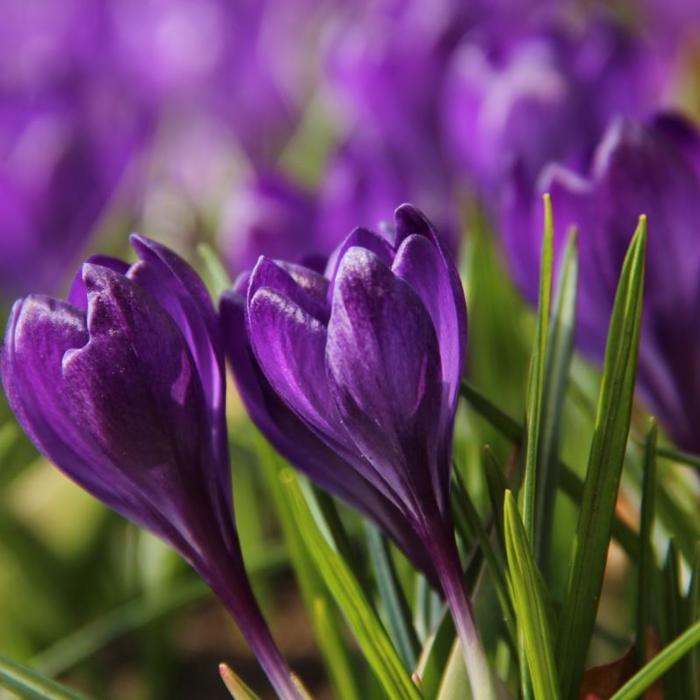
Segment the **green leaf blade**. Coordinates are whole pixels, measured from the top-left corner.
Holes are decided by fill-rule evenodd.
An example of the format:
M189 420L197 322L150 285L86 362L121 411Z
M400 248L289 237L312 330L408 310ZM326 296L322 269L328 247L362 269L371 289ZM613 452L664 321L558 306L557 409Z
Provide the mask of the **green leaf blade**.
M550 617L544 597L542 581L533 558L531 548L514 498L511 492L507 491L504 505L506 546L511 594L529 671L529 677L536 698L558 698L559 686L553 648L553 635L550 622Z
M367 661L389 697L399 700L420 700L421 695L407 673L385 630L355 577L345 562L318 527L296 477L291 470L285 469L281 475L294 515L308 552L315 564L316 568L344 615Z
M625 259L612 312L601 385L582 501L574 544L573 562L570 572L567 600L563 610L557 641L557 659L564 698L576 698L594 628L598 602L602 585L615 508L630 424L640 333L646 241L646 219L642 216Z
M17 693L21 697L30 700L86 700L85 696L80 695L74 691L48 678L29 668L10 659L0 656L0 686Z

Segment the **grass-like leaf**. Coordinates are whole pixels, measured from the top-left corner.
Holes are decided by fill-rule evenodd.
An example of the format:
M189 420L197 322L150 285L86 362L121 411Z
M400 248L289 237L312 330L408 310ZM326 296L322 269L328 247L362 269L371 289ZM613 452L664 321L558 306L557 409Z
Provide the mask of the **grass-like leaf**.
M505 495L508 485L502 469L495 455L489 446L485 446L483 453L483 462L486 485L492 510L494 525L498 541L502 551L505 552L504 517L503 506Z
M369 555L377 584L380 599L383 605L389 632L407 669L411 670L415 667L420 649L418 638L413 624L411 611L400 583L391 555L387 539L373 523L365 520L365 528Z
M280 480L287 468L266 441L261 438L258 441L258 452L269 489L279 520L292 564L306 608L310 613L317 641L337 697L341 700L357 700L360 696L354 672L354 664L337 620L335 607L316 568L296 519L287 491Z
M542 579L537 569L526 533L514 498L508 490L504 502L506 547L511 594L519 631L521 636L535 698L554 699L558 697L559 687L553 649L553 634Z
M663 571L663 591L664 607L660 622L660 628L662 636L662 643L668 644L684 630L690 622L686 613L685 599L681 591L680 572L680 562L674 542L671 538ZM663 681L666 696L670 698L688 698L692 697L693 680L690 675L691 671L690 658L684 658L679 660L666 674Z
M636 372L641 320L646 241L646 219L642 216L624 261L611 317L601 385L581 507L574 544L573 561L570 571L568 591L557 638L557 657L563 698L576 698L593 631L603 579L615 508L629 430Z
M16 693L22 698L29 700L86 700L85 697L27 667L7 658L0 656L0 686Z
M516 641L516 632L514 622L514 616L508 592L505 561L499 552L492 545L489 535L486 530L457 469L452 470L454 474L453 491L453 501L455 513L461 513L474 535L487 563L498 599L501 606L504 618L511 640Z
M468 382L463 381L460 390L462 397L470 404L472 408L510 440L515 443L519 443L522 438L522 427L511 417L504 412ZM560 460L559 466L560 480L560 487L563 493L577 506L581 503L584 489L583 481L570 467ZM612 525L612 535L632 560L636 560L638 547L637 534L622 520L616 515Z
M219 665L219 673L224 684L234 700L260 700L259 696L247 686L243 680L226 664L223 663Z
M534 347L531 358L528 379L525 426L525 447L524 476L522 488L522 509L524 526L530 542L534 542L536 500L539 476L540 435L542 431L545 384L545 371L547 360L547 344L549 333L553 255L553 225L551 199L546 193L543 198L544 210L544 231L541 255L539 298Z
M636 700L675 664L700 643L700 620L694 624L667 646L645 666L641 669L612 696L611 700Z
M281 475L297 524L307 550L319 573L345 617L364 655L388 697L400 700L418 700L422 697L406 671L382 624L353 573L333 545L319 527L293 471L286 468Z
M638 667L643 666L646 661L647 636L652 617L652 590L656 568L653 544L654 500L656 488L656 446L658 430L656 424L652 419L645 446L643 482L640 521L638 576L636 631L635 651Z
M657 453L658 457L689 466L700 471L700 456L689 453L676 450L666 446L657 446Z
M542 423L539 438L533 546L536 560L541 570L546 571L549 554L556 492L559 484L559 464L558 453L560 426L573 349L573 336L575 325L576 293L578 274L578 264L576 252L576 234L573 230L568 238L559 272L547 345L541 416Z
M693 559L687 600L688 616L691 621L700 620L700 541L696 543L695 554ZM694 697L700 697L700 647L695 647L692 652L690 658L691 675L693 680L694 688Z

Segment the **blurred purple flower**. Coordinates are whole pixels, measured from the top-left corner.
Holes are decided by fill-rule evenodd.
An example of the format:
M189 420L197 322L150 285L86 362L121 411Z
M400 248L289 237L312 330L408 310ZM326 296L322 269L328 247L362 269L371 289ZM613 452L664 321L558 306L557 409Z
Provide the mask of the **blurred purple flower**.
M697 231L700 218L700 134L694 126L677 115L663 114L644 124L620 120L612 125L597 149L591 172L585 177L560 166L552 166L543 173L538 190L552 193L556 236L561 242L571 224L579 228L580 279L577 324L577 344L587 357L601 363L616 285L625 252L640 214L647 214L649 231L644 311L637 383L642 397L680 448L700 453L700 355L697 351L695 337L700 310L700 238ZM506 248L519 285L530 302L536 302L539 252L540 208L526 190L514 194L507 227Z
M140 260L131 266L113 258L95 258L83 265L66 301L34 294L16 302L9 320L2 355L2 380L10 404L19 421L36 446L67 475L108 506L169 542L204 578L229 609L281 698L300 697L258 608L246 576L234 523L225 415L225 372L218 319L205 287L194 271L168 249L140 236L131 237Z
M278 172L267 171L254 174L246 184L237 191L224 218L223 231L219 243L229 269L235 274L251 269L261 255L299 262L312 255L328 255L335 245L321 239L318 220L316 199Z
M372 226L382 222L383 217L410 194L414 195L422 210L434 211L442 236L442 241L452 254L456 253L458 227L454 202L450 201L453 191L446 172L412 164L408 154L396 153L381 135L366 128L357 128L332 154L319 187L318 198L318 225L325 243L334 248L358 222Z
M585 167L601 135L612 118L618 115L641 116L652 108L660 94L663 74L655 56L650 55L640 37L608 19L594 18L578 29L560 20L547 19L541 29L506 26L473 33L456 53L451 66L444 99L445 128L467 176L487 198L497 200L504 184L513 173L533 186L543 166L552 161L564 162L573 167Z
M189 122L202 116L215 117L235 136L238 146L251 158L268 162L275 157L290 135L301 113L305 84L302 79L303 39L313 27L318 8L307 0L288 2L263 0L111 0L111 10L119 61L140 100L151 103L170 124L179 120Z
M140 151L150 133L153 123L147 112L134 103L114 61L114 44L106 5L85 0L65 0L47 3L34 0L9 0L3 6L0 42L4 58L0 63L0 298L6 299L30 291L55 292L100 219L128 167Z
M59 284L66 280L66 268L72 265L104 212L129 164L138 152L149 131L147 122L140 122L116 94L93 92L33 105L5 102L0 108L0 297L7 298L33 290L47 293L56 291Z
M332 107L342 131L339 149L330 162L330 172L321 189L321 198L327 198L330 215L324 218L333 227L358 224L357 214L367 215L366 222L377 222L379 211L391 211L398 202L411 200L441 225L441 230L453 251L456 247L457 211L451 159L445 149L440 110L446 67L454 48L466 25L466 18L460 4L448 1L427 4L412 2L379 3L356 18L342 22L336 30L329 32L327 70ZM341 217L344 210L355 213L346 223Z
M415 208L404 204L395 212L396 230L380 235L366 229L356 228L330 257L324 275L303 267L261 258L248 279L222 298L222 314L229 357L243 398L254 420L282 454L319 484L369 514L392 535L410 558L425 570L428 560L453 612L473 684L490 681L470 608L463 589L449 501L453 428L466 344L467 318L463 292L456 268L445 254L430 223ZM481 698L488 687L476 687Z

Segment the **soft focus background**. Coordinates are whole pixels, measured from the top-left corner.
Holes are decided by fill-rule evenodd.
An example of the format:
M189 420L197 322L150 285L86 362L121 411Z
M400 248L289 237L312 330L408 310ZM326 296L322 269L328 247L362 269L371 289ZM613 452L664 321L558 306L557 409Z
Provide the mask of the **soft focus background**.
M422 207L460 261L470 314L469 377L513 416L521 416L534 317L512 282L502 243L514 186L536 197L538 177L551 161L587 172L596 147L609 125L621 118L643 120L659 109L678 108L691 118L700 112L700 5L692 0L645 0L610 3L513 0L477 1L343 0L0 0L0 317L3 321L13 299L29 292L63 294L82 259L97 251L128 256L127 235L135 230L172 246L203 272L214 294L263 254L299 261L326 254L356 225L377 226L404 200ZM36 455L2 404L0 408L0 654L16 658L102 698L226 698L215 667L224 658L257 689L266 685L233 625L189 569L161 544L104 509ZM288 560L254 433L231 389L230 418L237 519L250 574L282 650L318 698L332 697ZM593 656L598 662L614 658L625 648L631 613L626 560L612 551ZM584 468L598 378L596 370L577 358L564 424L563 455L580 470ZM490 428L465 410L458 417L456 459L481 504L487 503L476 464L487 441L505 462L509 449ZM558 550L567 555L575 512L563 502L557 513ZM346 513L361 558L365 548L360 523ZM567 571L551 567L562 590Z

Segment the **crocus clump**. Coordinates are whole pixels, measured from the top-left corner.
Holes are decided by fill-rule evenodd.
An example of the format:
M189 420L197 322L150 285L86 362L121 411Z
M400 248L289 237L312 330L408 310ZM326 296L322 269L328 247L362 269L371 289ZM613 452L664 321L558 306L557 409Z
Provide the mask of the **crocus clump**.
M607 327L613 303L616 281L639 212L648 214L648 255L638 379L640 394L676 443L684 449L700 453L697 426L700 415L700 366L696 349L696 323L700 310L697 273L700 268L700 239L696 230L700 216L700 134L692 124L676 114L662 114L644 123L617 120L608 130L597 150L591 171L586 175L555 165L544 171L538 189L552 193L556 236L562 239L570 225L578 228L580 273L576 344L583 353L596 362L602 362ZM536 303L539 250L537 239L539 208L526 191L514 191L506 230L506 249L515 277L527 299Z
M159 535L176 549L211 586L235 618L281 698L299 698L299 694L259 610L246 576L234 522L225 416L225 382L223 353L218 319L204 285L194 271L167 248L138 235L131 238L140 260L130 266L119 260L99 256L84 263L66 301L34 294L16 302L9 320L2 355L2 378L6 395L22 427L41 452L84 489L127 518Z
M476 696L487 697L491 679L461 580L461 570L455 544L449 498L453 426L466 344L467 318L463 292L456 268L446 255L430 223L415 208L404 204L395 213L395 229L379 234L363 228L355 229L329 258L324 274L302 267L261 257L248 279L222 299L222 316L233 370L251 416L282 454L324 487L368 513L393 536L411 558L434 571L454 615Z

